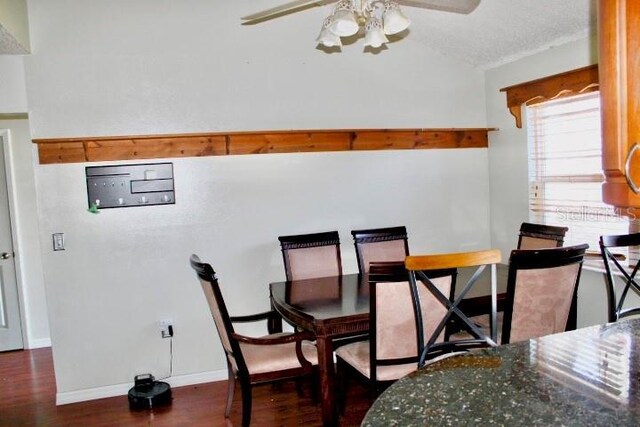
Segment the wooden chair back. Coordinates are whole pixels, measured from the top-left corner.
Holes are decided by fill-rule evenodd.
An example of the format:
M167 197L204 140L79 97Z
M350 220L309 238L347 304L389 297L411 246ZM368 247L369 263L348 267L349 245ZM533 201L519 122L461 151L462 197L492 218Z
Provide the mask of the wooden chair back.
M640 267L640 262L636 262L636 265L630 268L623 266L610 249L618 247L625 247L640 246L640 232L626 235L617 235L601 236L599 240L599 244L606 272L605 277L607 289L608 322L614 322L625 317L640 314L640 307L624 307L628 292L631 288L636 294L640 294L640 286L635 278ZM616 290L616 282L622 282L624 286L619 297Z
M527 250L542 249L560 247L563 245L565 236L568 229L567 227L554 226L529 223L524 222L521 226L518 242L517 249Z
M282 249L286 278L288 280L299 280L342 275L342 270L339 235L337 231L299 235L282 236L278 237Z
M576 328L577 300L577 293L583 258L588 245L584 244L568 247L534 250L514 250L511 254L509 264L509 273L502 333L502 343L519 342Z
M234 374L243 369L246 374L247 370L239 344L233 337L234 332L234 328L221 292L216 274L210 264L201 262L198 256L194 254L190 256L190 265L195 271L197 275L210 310L225 353L229 364L233 369Z
M361 274L369 272L369 266L371 262L403 262L405 258L409 253L407 233L405 226L394 227L360 230L355 230L351 231L354 241L359 271Z

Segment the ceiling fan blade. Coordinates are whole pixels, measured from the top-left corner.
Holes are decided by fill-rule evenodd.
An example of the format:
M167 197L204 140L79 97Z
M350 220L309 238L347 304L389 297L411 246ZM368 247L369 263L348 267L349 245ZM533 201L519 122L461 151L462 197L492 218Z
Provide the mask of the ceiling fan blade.
M242 24L248 24L254 21L260 21L300 9L309 6L316 4L326 4L327 0L296 0L275 7L242 17L241 19L246 22Z
M469 14L477 8L481 0L397 0L400 4L408 6L430 9L463 14Z

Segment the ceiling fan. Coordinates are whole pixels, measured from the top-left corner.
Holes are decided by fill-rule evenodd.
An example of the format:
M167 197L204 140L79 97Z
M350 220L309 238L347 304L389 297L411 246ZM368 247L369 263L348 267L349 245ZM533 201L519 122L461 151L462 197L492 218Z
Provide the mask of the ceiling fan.
M357 34L362 26L365 34L365 46L378 48L388 41L386 35L396 34L406 29L410 24L409 20L400 9L400 5L437 10L462 14L469 14L477 8L481 0L294 0L275 7L242 17L243 25L255 24L268 20L315 7L336 3L331 14L323 23L320 35L317 39L318 43L326 47L341 47L341 37L348 37Z

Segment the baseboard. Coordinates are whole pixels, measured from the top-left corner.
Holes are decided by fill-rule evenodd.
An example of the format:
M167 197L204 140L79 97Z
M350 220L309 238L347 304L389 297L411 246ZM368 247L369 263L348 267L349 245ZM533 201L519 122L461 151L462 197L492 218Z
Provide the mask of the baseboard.
M62 405L86 401L126 395L134 383L124 383L115 385L58 393L56 395L56 405ZM228 376L228 372L225 368L224 370L210 371L205 372L175 376L162 380L168 383L173 387L178 387L198 384L226 380Z
M26 349L36 349L40 348L51 347L51 339L49 338L45 338L41 339L37 339L29 340L28 341Z

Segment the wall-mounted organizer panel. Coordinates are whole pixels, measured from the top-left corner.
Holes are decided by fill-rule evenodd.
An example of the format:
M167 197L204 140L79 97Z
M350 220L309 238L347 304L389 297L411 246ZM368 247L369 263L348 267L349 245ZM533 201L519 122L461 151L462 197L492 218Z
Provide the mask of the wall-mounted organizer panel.
M86 177L89 208L93 205L100 209L109 208L158 205L175 204L173 170L173 163L156 163L154 164L145 164L106 166L86 167Z

